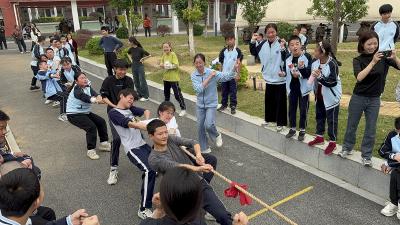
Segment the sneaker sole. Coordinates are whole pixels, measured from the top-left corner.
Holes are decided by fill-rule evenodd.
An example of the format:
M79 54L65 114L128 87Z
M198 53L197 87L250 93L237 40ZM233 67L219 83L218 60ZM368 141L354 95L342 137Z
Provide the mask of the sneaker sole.
M111 150L111 149L106 148L108 149L102 148L98 148L98 150L108 152L112 151Z
M29 90L32 92L36 92L41 90L39 89L38 89Z
M382 213L382 210L380 213L385 216L387 217L391 217L395 215L396 215L397 211L392 214L386 214Z

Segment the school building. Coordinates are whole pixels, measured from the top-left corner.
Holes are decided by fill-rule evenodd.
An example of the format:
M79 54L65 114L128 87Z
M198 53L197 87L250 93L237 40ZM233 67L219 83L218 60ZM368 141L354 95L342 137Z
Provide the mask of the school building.
M0 25L5 26L6 36L10 36L15 25L22 25L33 20L44 17L63 17L69 19L73 19L75 30L80 29L79 16L89 16L93 11L102 14L104 19L106 16L111 17L123 14L123 11L112 8L109 4L107 0L0 0ZM178 20L174 13L169 0L144 0L143 4L138 10L142 15L147 14L152 18L154 28L160 25L167 25L171 27L172 33L177 33L185 29L184 24ZM228 22L234 22L236 17L237 5L234 0L210 0L207 12L207 18L203 23L219 32L221 24Z

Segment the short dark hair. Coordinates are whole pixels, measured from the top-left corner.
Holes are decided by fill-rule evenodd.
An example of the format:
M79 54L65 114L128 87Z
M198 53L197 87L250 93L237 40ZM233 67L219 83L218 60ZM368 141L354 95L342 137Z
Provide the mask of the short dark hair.
M101 29L102 30L109 32L109 27L107 26L102 26Z
M162 102L159 106L157 112L159 116L161 114L159 113L169 110L173 110L175 113L176 109L173 103L169 101L166 101Z
M201 53L197 53L194 57L193 62L193 64L196 60L198 58L202 59L203 62L205 62L205 55Z
M179 167L173 167L175 168L168 169L165 174L164 174L160 184L160 197L161 203L165 212L168 216L176 221L180 224L185 224L191 222L196 219L202 206L203 200L203 194L201 181L197 174L185 168Z
M61 65L65 63L69 63L72 64L72 61L70 57L63 57L60 62L61 64Z
M155 132L157 128L161 127L166 126L165 122L162 122L164 121L157 119L152 120L149 124L148 122L148 124L146 128L147 128L148 134L153 135L154 135Z
M54 50L53 49L49 47L49 48L46 49L46 52L50 50L54 52Z
M400 117L398 117L395 119L394 126L395 124L395 129L400 130Z
M62 38L66 38L66 36L67 35L63 34L60 36L60 40Z
M373 38L376 38L378 42L378 47L376 51L379 49L379 38L378 34L374 31L365 31L367 32L363 32L359 38L358 46L357 49L359 54L364 53L365 49L364 48L364 43Z
M391 13L393 10L393 6L390 4L385 4L381 6L380 6L379 10L379 14L382 15L382 14Z
M263 38L264 36L264 34L262 33L257 34Z
M47 64L47 62L45 61L38 61L37 65L38 67L42 64Z
M127 60L121 59L116 59L113 64L113 67L116 68L129 68L129 64L125 61Z
M301 44L301 40L300 37L296 35L292 35L292 37L291 35L288 41L288 44L290 44L290 42L296 40L300 42Z
M225 36L225 42L226 40L231 38L236 39L234 34L230 33Z
M276 24L274 23L270 23L266 25L264 33L267 33L267 31L269 28L273 28L276 32L278 32L278 28Z
M10 119L10 118L4 111L0 110L0 121L9 121Z
M80 75L85 75L86 77L86 74L81 71L77 71L79 72L75 73L74 78L75 81L77 81Z
M46 37L44 36L39 36L38 38L38 42L42 42L45 41Z
M28 210L34 202L40 195L40 185L39 180L32 170L27 168L19 168L14 170L7 173L0 178L0 209L3 216L9 217L11 216L20 217L24 215Z
M119 100L119 96L122 95L125 97L130 96L128 95L132 95L133 96L135 101L136 101L140 98L139 97L137 93L134 89L128 88L121 90L118 94L118 102Z

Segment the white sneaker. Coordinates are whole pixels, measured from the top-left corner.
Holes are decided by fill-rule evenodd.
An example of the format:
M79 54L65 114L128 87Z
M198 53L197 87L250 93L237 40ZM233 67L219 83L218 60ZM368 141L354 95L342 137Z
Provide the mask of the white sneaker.
M149 100L150 99L146 98L143 97L139 99L139 101L144 102Z
M201 152L204 153L208 154L212 152L211 148L208 148L205 150Z
M277 132L281 132L283 130L283 126L277 126L276 129Z
M55 101L54 103L53 101L52 107L56 108L59 107L60 107L60 102L59 101Z
M115 170L111 170L107 182L110 185L115 185L117 183L118 179L118 170L114 169Z
M261 125L262 127L266 128L271 124L268 122L264 121Z
M99 150L104 151L109 151L107 152L111 151L111 145L110 143L106 141L107 142L101 142L98 147Z
M95 160L99 159L100 158L99 155L97 155L96 151L92 149L93 150L88 150L87 153L87 155L90 159Z
M219 136L216 137L216 145L218 148L222 147L223 143L222 139L222 135L223 134L219 133Z
M210 213L206 212L205 216L204 216L206 220L211 221L216 221L216 220Z
M153 213L150 209L146 209L142 211L139 209L138 212L138 217L144 220L144 219L149 218L151 218L153 214Z
M24 54L24 52L19 52L22 54Z
M53 100L49 100L47 99L44 104L48 105L49 104L53 102Z
M63 122L67 122L68 120L67 116L65 115L67 114L61 114L58 116L58 120L62 121Z
M381 210L381 214L383 214L385 216L390 217L396 214L397 213L399 217L400 212L399 214L398 211L398 206L393 204L394 203L388 202L385 207Z
M182 117L186 115L186 110L181 110L181 112L179 114L180 117Z

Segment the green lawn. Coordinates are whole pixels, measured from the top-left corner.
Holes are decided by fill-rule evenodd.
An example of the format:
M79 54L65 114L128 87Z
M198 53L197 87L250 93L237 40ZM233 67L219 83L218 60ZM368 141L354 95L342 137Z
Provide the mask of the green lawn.
M168 41L172 43L173 49L178 55L181 65L192 66L192 60L188 53L187 37L182 35L178 36L155 37L149 38L139 37L138 39L147 51L148 51L154 56L160 56L162 53L161 48L161 44ZM238 93L238 109L250 115L263 118L264 114L264 106L263 101L264 97L264 93L259 91L254 91L251 89L242 88ZM353 74L352 63L352 59L357 56L357 51L339 51L337 57L343 64L340 69L344 94L351 94L356 81ZM196 51L205 53L208 62L218 56L218 53L224 45L224 39L221 37L195 37ZM385 136L393 127L394 117L386 116L379 116L377 127L377 133L375 149L379 147ZM394 91L398 81L399 72L391 69L388 75L386 87L382 99L388 101L394 101ZM339 132L338 143L342 144L347 122L347 109L342 108L339 117ZM190 94L194 94L191 84L190 76L187 72L181 71L181 80L180 84L183 92ZM315 103L311 102L309 110L308 124L307 133L312 134L315 132L316 121L315 120ZM162 76L155 67L146 66L146 72L154 72L148 75L148 79L162 84ZM357 134L357 143L355 149L359 151L365 125L364 118L361 121ZM103 56L89 55L87 50L80 50L80 55L91 59L100 63L104 62ZM339 45L339 49L356 49L356 43L344 43ZM240 44L240 47L245 55L249 54L248 46ZM374 155L377 156L377 151L374 151ZM313 53L312 49L310 49L309 53Z

